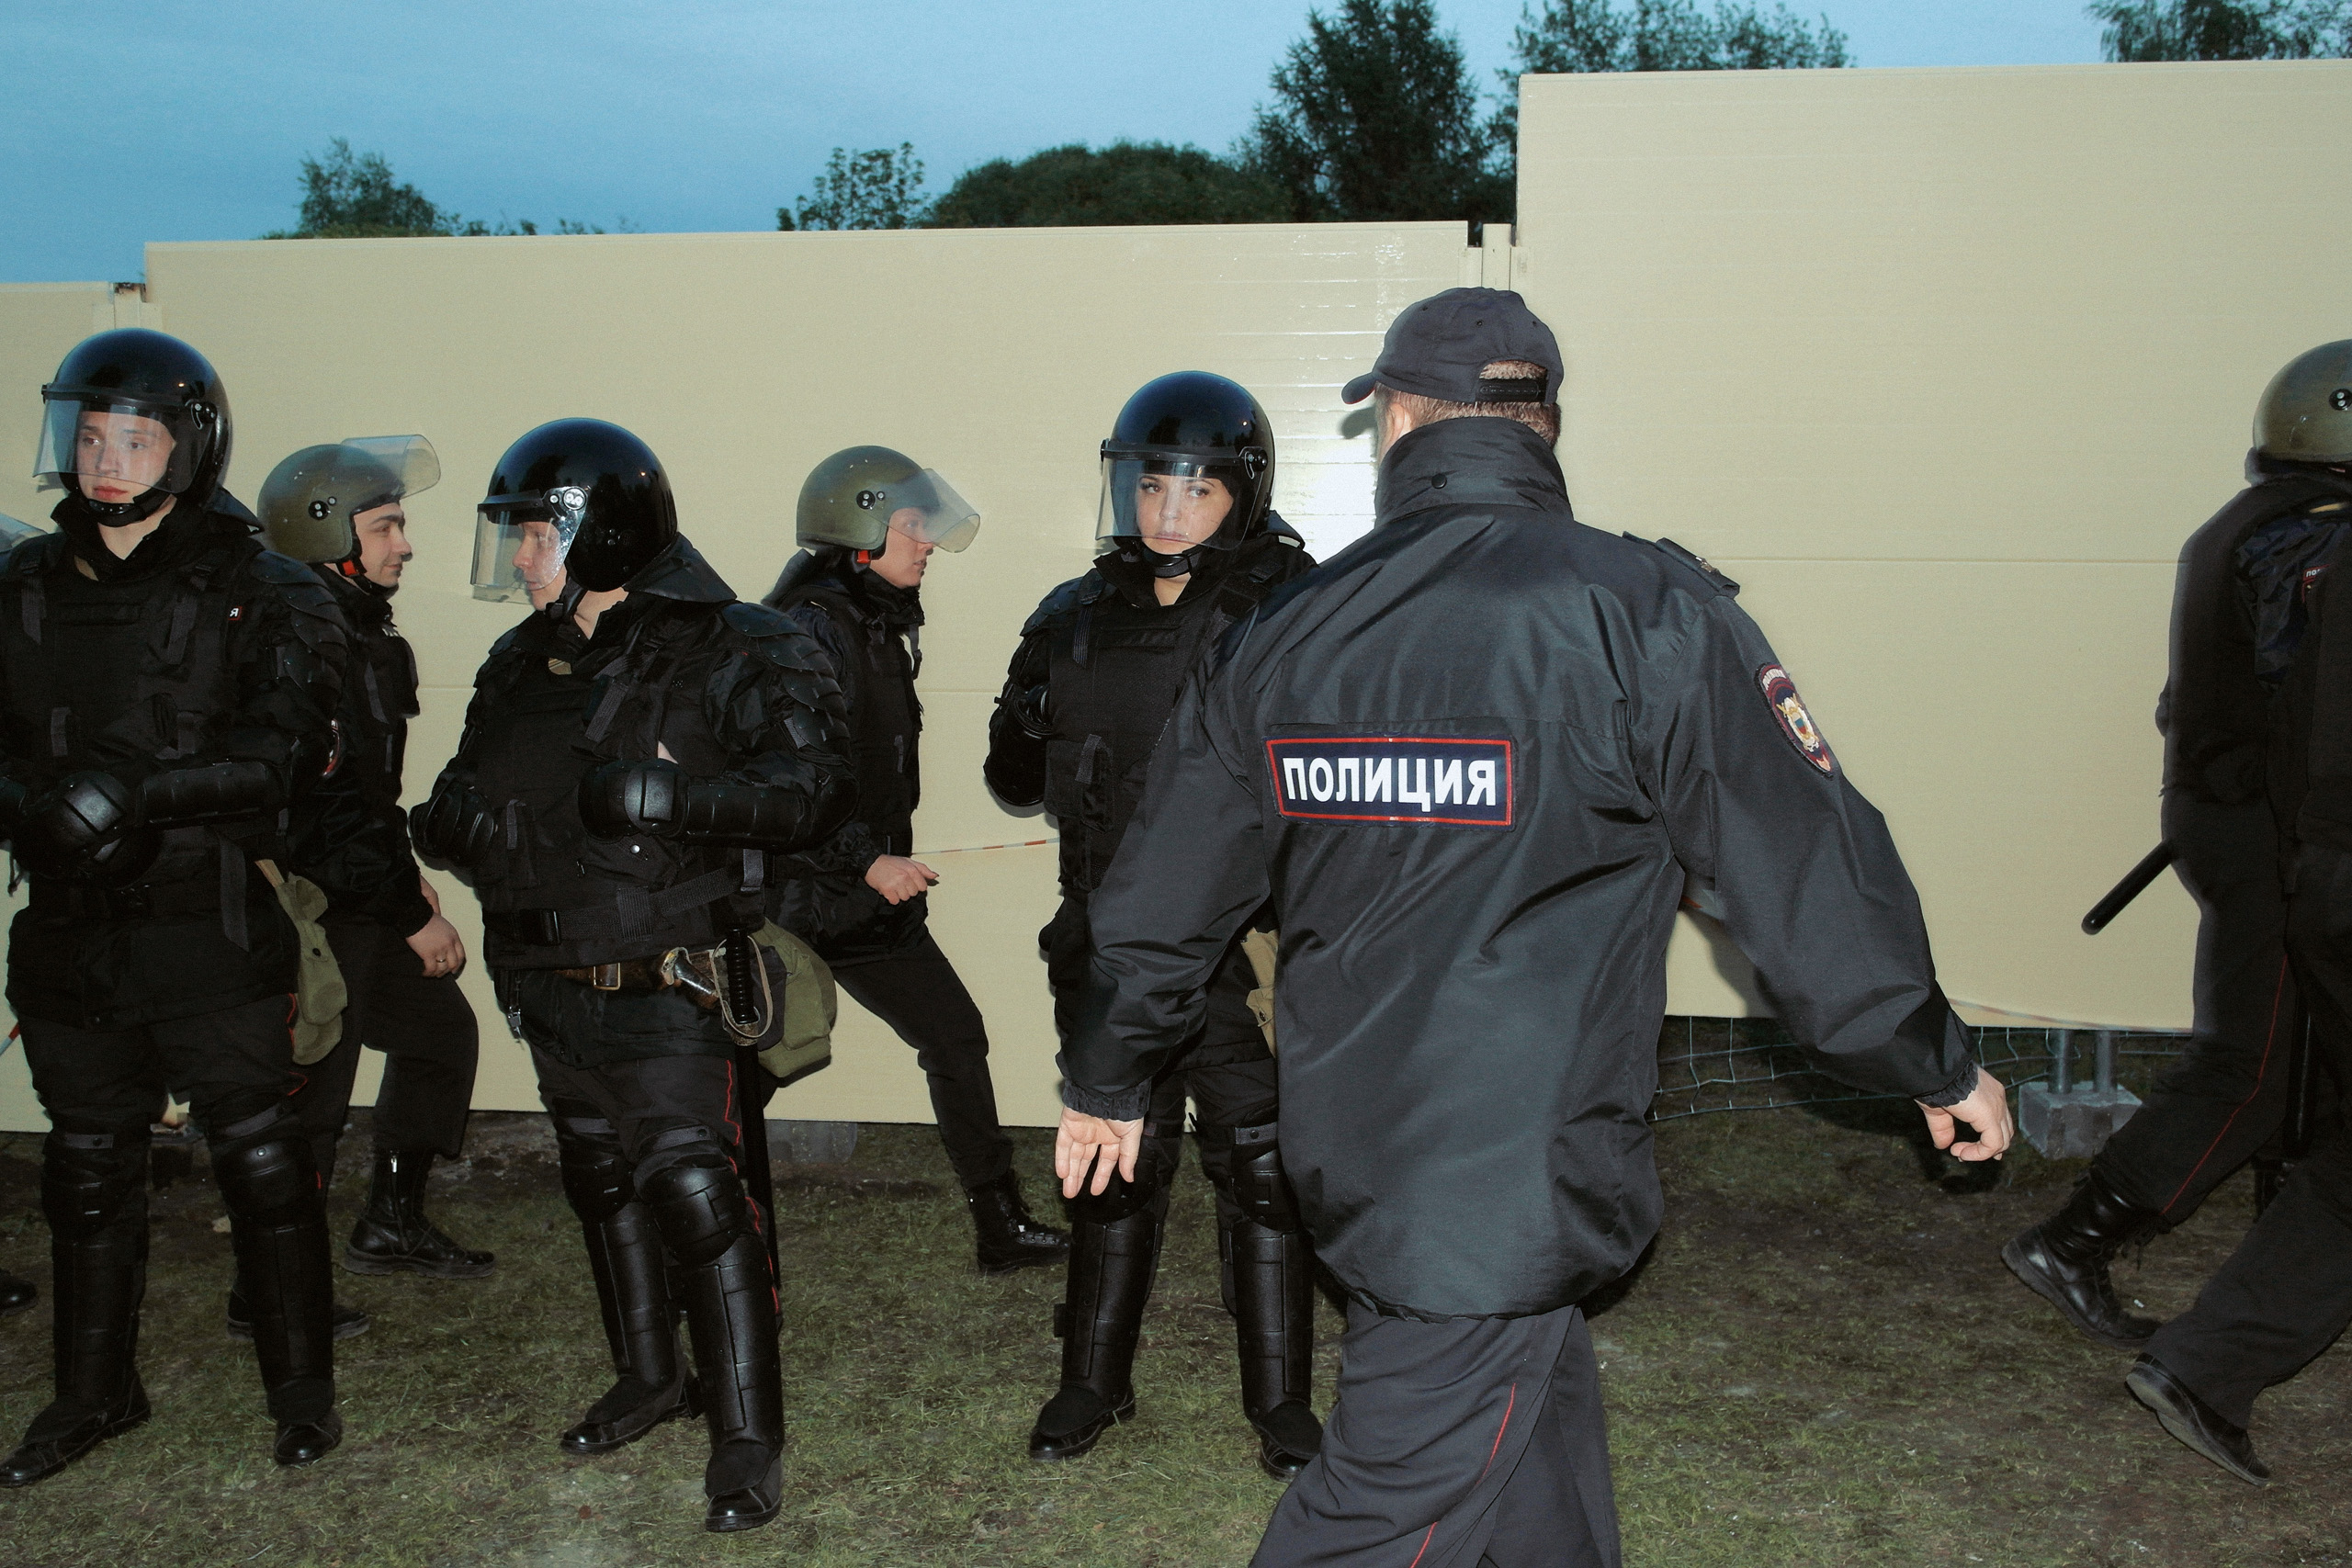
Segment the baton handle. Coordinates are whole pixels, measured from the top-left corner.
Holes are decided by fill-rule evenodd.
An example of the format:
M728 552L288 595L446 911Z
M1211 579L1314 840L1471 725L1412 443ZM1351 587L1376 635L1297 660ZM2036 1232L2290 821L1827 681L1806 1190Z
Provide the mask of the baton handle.
M2098 934L2177 859L2177 851L2168 843L2160 843L2138 863L2082 919L2081 928L2086 934Z

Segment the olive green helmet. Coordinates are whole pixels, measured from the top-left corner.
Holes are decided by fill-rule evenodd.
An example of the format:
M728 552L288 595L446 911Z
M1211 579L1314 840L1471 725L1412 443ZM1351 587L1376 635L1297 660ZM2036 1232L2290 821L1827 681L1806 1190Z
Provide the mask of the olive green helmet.
M909 508L921 514L900 525L917 539L952 552L967 548L979 527L979 514L933 469L923 468L900 453L876 445L846 448L824 459L807 477L797 502L796 541L804 547L830 546L875 554L885 548L891 522Z
M436 454L424 436L407 435L350 439L300 449L280 462L262 486L257 509L270 548L307 562L338 565L354 576L359 547L353 519L356 515L403 499L433 486L441 476Z
M2323 344L2294 358L2273 378L2260 399L2254 421L2254 446L2265 456L2283 460L2326 464L2352 462L2352 338Z

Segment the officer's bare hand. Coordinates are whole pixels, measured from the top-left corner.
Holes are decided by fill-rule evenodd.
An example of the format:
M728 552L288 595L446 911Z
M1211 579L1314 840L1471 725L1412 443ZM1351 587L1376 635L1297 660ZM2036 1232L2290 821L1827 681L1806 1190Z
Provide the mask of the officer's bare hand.
M437 892L428 878L420 872L420 886L422 894L435 915L441 914L441 906Z
M895 906L923 892L940 880L937 873L923 863L908 858L886 854L877 856L865 874L865 883Z
M437 909L431 919L405 940L421 959L425 976L433 977L455 976L462 970L466 958L462 940L456 929Z
M1110 1121L1065 1109L1057 1130L1054 1167L1066 1198L1076 1198L1092 1172L1091 1192L1099 1195L1107 1189L1114 1168L1126 1181L1135 1179L1143 1121Z
M1974 1088L1967 1099L1945 1108L1921 1107L1936 1146L1967 1162L2000 1158L2014 1139L2015 1132L2003 1083L1980 1068ZM1976 1142L1954 1143L1958 1122L1964 1122L1976 1131Z

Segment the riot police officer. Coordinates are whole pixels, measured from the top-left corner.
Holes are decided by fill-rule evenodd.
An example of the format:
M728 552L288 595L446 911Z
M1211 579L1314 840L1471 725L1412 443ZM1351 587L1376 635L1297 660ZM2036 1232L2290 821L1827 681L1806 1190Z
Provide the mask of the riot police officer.
M1318 1457L1278 1503L1258 1564L1595 1565L1619 1562L1595 1359L1576 1303L1635 1262L1661 1211L1647 1132L1668 937L1690 877L1712 878L1732 932L1771 979L1792 1032L1845 1080L1922 1100L1934 1137L1970 1158L1997 1157L2008 1139L2004 1091L1971 1060L1966 1032L1937 987L1916 899L1882 820L1856 791L1727 581L1688 552L1599 532L1574 520L1556 460L1558 345L1513 292L1462 288L1408 307L1348 400L1377 391L1383 456L1374 530L1238 626L1182 697L1155 753L1142 807L1093 902L1094 962L1064 1052L1066 1111L1056 1154L1067 1192L1117 1190L1114 1169L1141 1170L1159 1071L1197 1031L1235 934L1271 897L1280 919L1281 1143L1318 1252L1351 1295L1335 1416ZM1984 1135L1953 1145L1956 1118Z
M763 1195L747 1190L742 1128L755 1126L773 1085L739 1049L781 973L744 933L758 925L768 857L821 841L842 823L854 803L837 690L818 650L772 610L741 604L680 531L666 473L642 440L609 423L566 418L526 433L500 460L481 509L474 581L481 597L527 596L535 613L496 642L479 673L459 749L412 819L419 852L466 867L483 908L487 958L510 1023L528 1045L557 1135L564 1187L581 1224L618 1381L560 1440L569 1453L608 1452L700 1407L709 1426L706 1528L730 1531L764 1525L781 1506L783 1435L775 1292ZM674 1325L682 1305L694 1348L695 1376L680 1363Z
M213 367L187 343L135 328L96 334L71 351L48 387L37 475L67 492L53 513L59 532L19 545L0 574L0 815L32 891L9 936L7 992L51 1129L44 1145L43 1204L52 1233L57 1394L0 1468L0 1484L30 1485L151 1413L134 1356L144 1277L146 1147L168 1087L184 1091L205 1134L251 1305L254 1337L281 1465L314 1461L336 1444L326 1224L308 1145L285 1100L294 1085L288 1024L299 959L293 928L269 890L288 859L281 813L300 810L333 752L333 716L348 637L329 594L306 567L261 547L251 514L221 488L232 435L228 398Z
M1151 380L1125 402L1102 451L1101 553L1089 572L1052 591L1026 624L991 722L986 779L1009 805L1043 804L1059 825L1061 906L1041 936L1059 1032L1068 1038L1093 952L1089 907L1139 805L1147 769L1180 689L1225 631L1315 563L1271 505L1276 446L1264 412L1247 389L1220 375L1183 371ZM1136 1409L1131 1368L1160 1247L1170 1181L1180 1162L1185 1100L1193 1101L1201 1164L1216 1189L1225 1303L1237 1320L1244 1411L1260 1437L1260 1463L1274 1476L1293 1476L1317 1450L1321 1429L1311 1410L1312 1259L1279 1158L1274 1060L1249 1000L1257 978L1237 939L1209 977L1205 1015L1152 1080L1137 1178L1073 1202L1069 1287L1055 1326L1063 1342L1061 1383L1029 1435L1031 1456L1050 1461L1083 1454Z
M335 598L354 636L353 661L337 717L339 748L334 768L297 831L297 864L330 895L322 923L349 993L340 1042L329 1057L313 1065L297 1099L322 1184L330 1185L362 1042L387 1056L373 1116L374 1159L368 1200L343 1252L344 1268L365 1275L409 1272L446 1279L478 1279L492 1271L492 1255L458 1245L424 1214L425 1184L435 1158L459 1155L474 1080L479 1040L474 1014L456 982L465 961L463 943L412 857L400 798L408 720L419 711L415 655L393 625L391 602L412 554L403 502L438 481L441 468L431 446L420 436L389 436L304 447L284 459L264 483L257 506L271 547L311 566Z
M0 1268L0 1315L8 1315L29 1308L38 1300L38 1288L33 1281L17 1275L4 1268ZM0 557L26 539L38 536L40 531L6 514L0 514Z
M2107 1270L2123 1246L2177 1224L2278 1132L2289 1110L2290 1033L2301 1012L2338 1087L2352 1085L2352 975L2345 939L2352 919L2352 596L2335 577L2352 531L2352 340L2304 353L2278 372L2258 401L2245 489L2188 538L2177 581L2169 676L2157 717L2166 739L2162 822L2180 878L2199 905L2193 1040L2130 1122L2110 1138L2064 1206L2003 1248L2011 1269L2081 1331L2110 1348L2145 1349L2126 1381L2176 1437L2249 1483L2267 1480L2245 1430L2256 1395L2325 1348L2352 1315L2352 1150L2339 1126L2310 1152L2189 1313L2165 1325L2120 1309Z
M962 551L978 533L979 514L937 473L888 448L864 446L833 454L809 473L798 498L795 537L801 547L766 600L826 651L847 706L858 801L856 814L831 842L778 866L770 909L780 925L806 939L831 968L835 981L918 1051L939 1130L975 1226L978 1267L991 1275L1062 1260L1067 1238L1029 1215L1012 1166L1012 1147L998 1119L983 1017L926 924L927 891L938 875L912 855L912 814L920 800L920 587L933 550Z

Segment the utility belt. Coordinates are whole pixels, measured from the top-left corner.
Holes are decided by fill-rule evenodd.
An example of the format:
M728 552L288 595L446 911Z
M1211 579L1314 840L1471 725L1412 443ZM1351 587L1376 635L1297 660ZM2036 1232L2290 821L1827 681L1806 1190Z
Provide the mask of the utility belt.
M588 966L556 969L559 977L602 991L647 993L676 989L702 1010L718 1012L730 1033L744 1043L763 1040L775 1021L773 987L761 948L747 932L736 929L717 944L703 948L673 947L659 954Z
M221 890L216 878L201 877L187 882L160 883L117 887L37 878L30 882L29 907L37 918L64 918L81 920L164 918L220 911L222 907Z
M614 903L569 908L533 908L483 913L485 929L525 945L545 947L653 933L662 923L705 908L738 892L741 878L735 872L712 872L657 893L626 886L616 889Z

